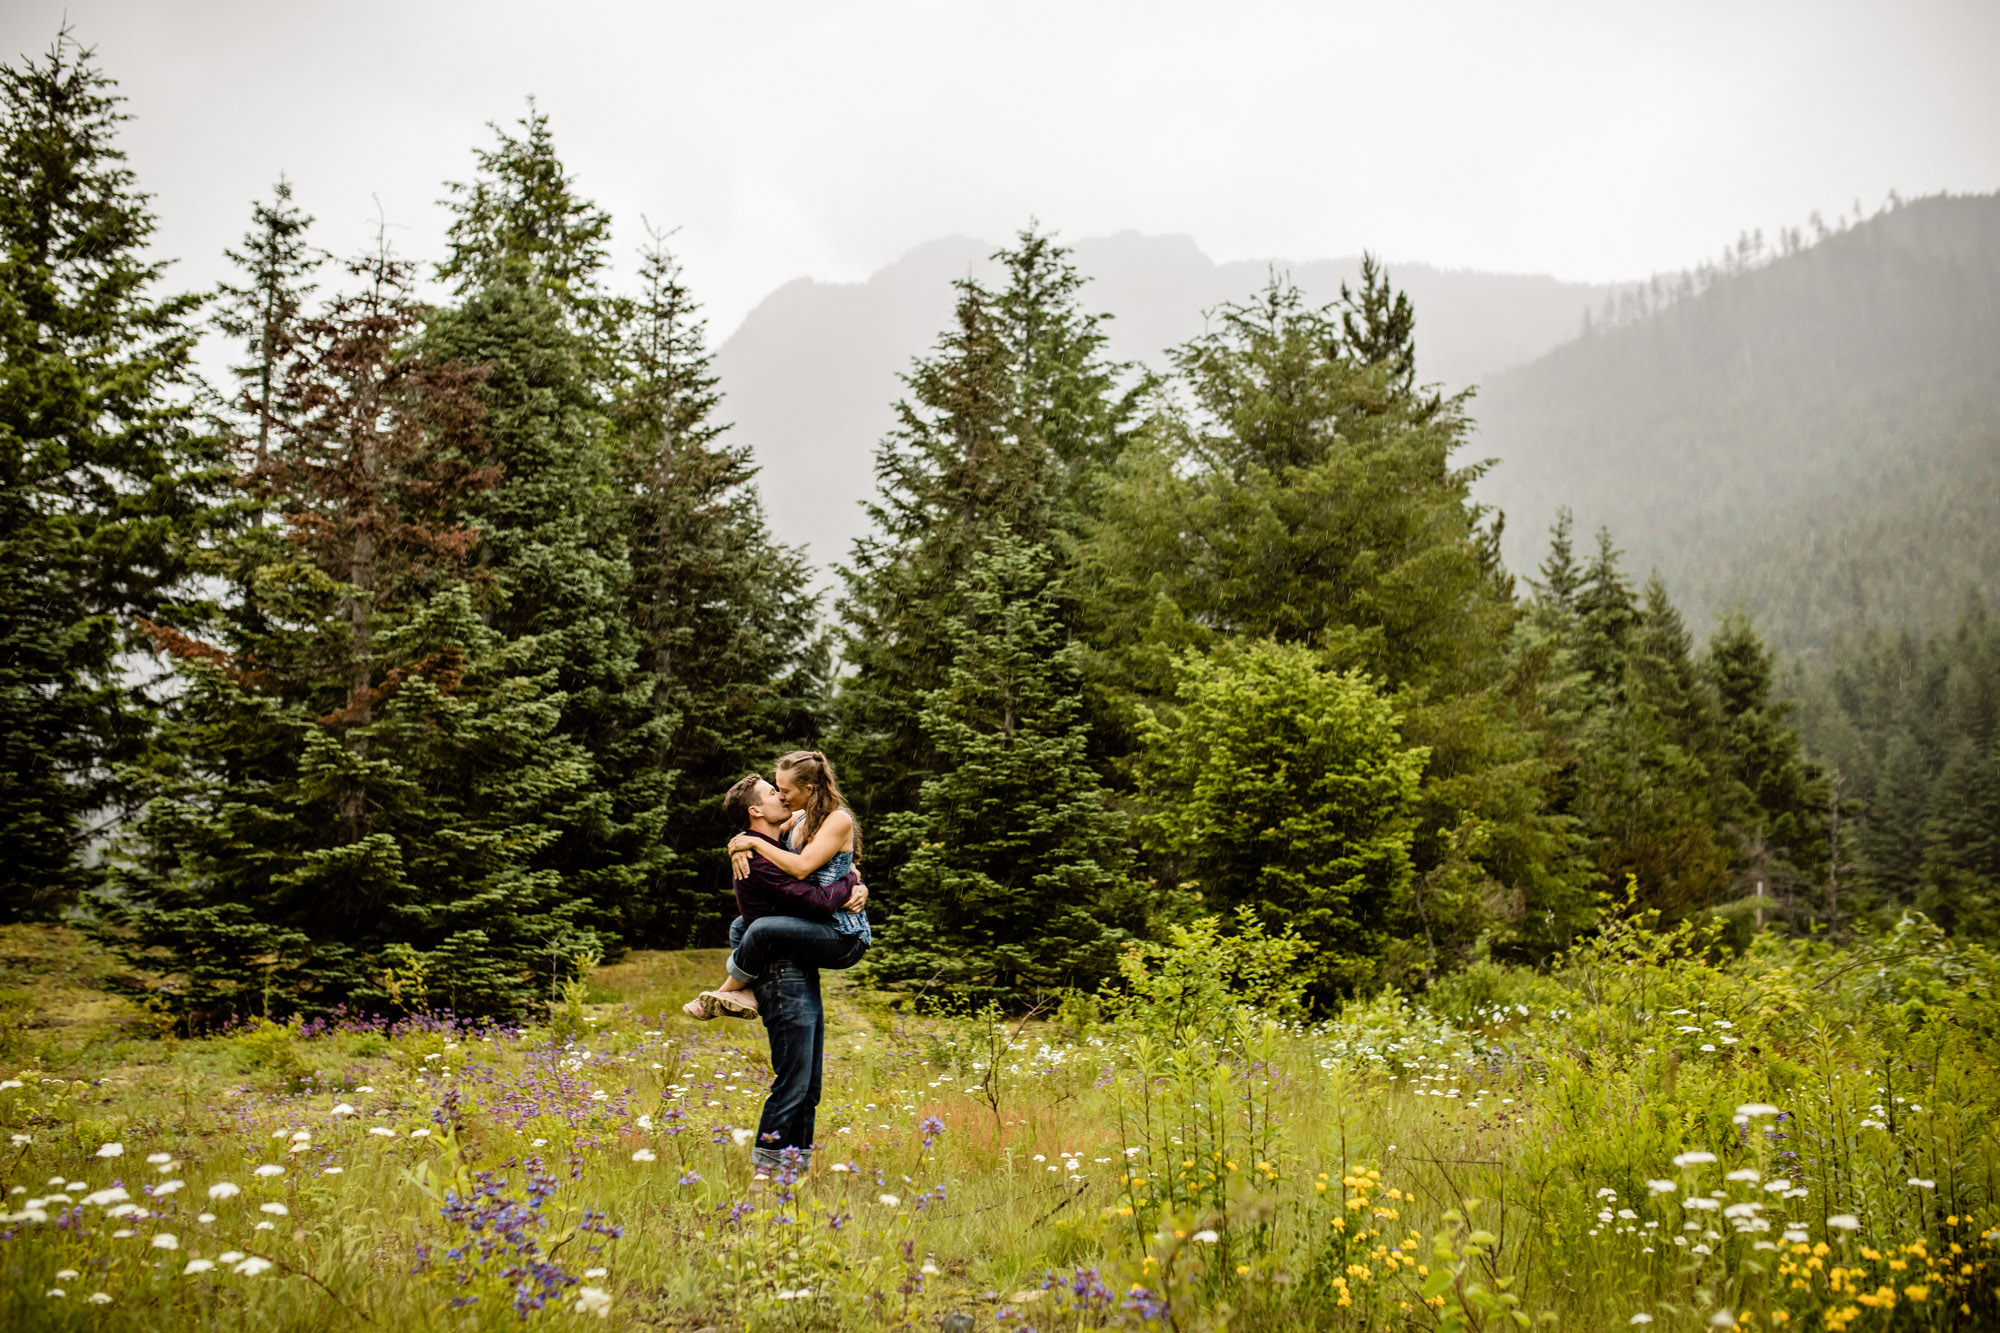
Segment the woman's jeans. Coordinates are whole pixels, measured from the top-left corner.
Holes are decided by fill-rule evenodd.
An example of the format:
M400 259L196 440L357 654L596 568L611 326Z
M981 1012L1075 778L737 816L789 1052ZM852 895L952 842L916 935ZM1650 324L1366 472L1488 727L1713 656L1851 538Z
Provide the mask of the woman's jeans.
M731 922L730 936L732 952L726 968L738 982L754 985L775 960L786 959L808 968L843 969L855 965L866 951L867 944L861 936L840 933L828 924L787 916L765 916L746 926L740 917Z
M829 926L788 917L765 917L747 927L740 917L731 924L732 974L740 977L737 964L739 954L753 964L751 985L770 1044L773 1081L762 1111L752 1161L756 1168L774 1174L784 1166L783 1151L788 1148L799 1149L799 1170L809 1165L814 1137L815 1113L821 1095L825 1029L818 968L850 966L867 947L858 937L840 935Z

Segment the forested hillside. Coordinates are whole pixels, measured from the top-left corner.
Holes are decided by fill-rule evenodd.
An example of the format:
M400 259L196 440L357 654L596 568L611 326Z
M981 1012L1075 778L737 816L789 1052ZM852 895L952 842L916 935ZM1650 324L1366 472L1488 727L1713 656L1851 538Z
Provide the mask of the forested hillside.
M1571 507L1580 528L1611 527L1639 570L1658 569L1699 628L1739 607L1784 651L1814 655L1866 628L1940 627L1956 617L1969 591L2000 588L2000 197L1919 199L1784 253L1754 256L1698 293L1489 379L1474 404L1476 452L1499 459L1478 493L1507 512L1509 562L1521 569L1540 557L1542 533L1559 506Z

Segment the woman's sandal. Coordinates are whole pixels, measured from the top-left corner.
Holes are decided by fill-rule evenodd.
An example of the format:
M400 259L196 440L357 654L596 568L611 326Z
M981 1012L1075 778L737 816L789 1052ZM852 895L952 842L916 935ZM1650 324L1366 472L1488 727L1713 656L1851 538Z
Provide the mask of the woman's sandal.
M683 1012L692 1018L703 1021L716 1017L716 1007L706 993L687 1002L683 1007Z
M703 992L700 998L711 1003L724 1016L746 1019L758 1017L759 1013L754 993L746 989L742 990Z

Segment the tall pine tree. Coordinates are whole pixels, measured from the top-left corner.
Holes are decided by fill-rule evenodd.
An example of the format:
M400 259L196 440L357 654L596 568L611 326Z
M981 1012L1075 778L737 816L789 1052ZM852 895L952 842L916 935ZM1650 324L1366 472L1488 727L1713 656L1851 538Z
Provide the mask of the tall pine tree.
M882 823L887 841L903 853L897 911L868 962L873 975L892 984L926 986L976 1002L994 1000L1013 1008L1061 987L1089 987L1110 974L1118 947L1140 923L1137 898L1128 876L1122 816L1113 811L1090 764L1076 645L1062 625L1055 562L1049 549L1020 540L1004 527L991 532L960 586L960 613L943 629L950 652L946 684L924 696L919 719L941 769L923 783L917 811L892 815Z
M156 295L166 264L144 257L155 222L116 141L123 115L113 84L64 30L43 58L0 70L0 479L0 758L0 856L8 867L0 919L47 914L96 878L83 864L85 848L120 814L130 793L119 770L145 750L152 702L144 683L120 667L136 614L183 626L200 618L191 581L223 468L223 447L195 415L190 366L198 297Z
M462 1011L518 1012L548 974L553 954L594 941L603 922L546 862L591 794L589 757L559 730L565 700L535 643L496 632L479 614L498 592L476 566L475 507L499 478L481 431L480 371L415 351L423 309L412 297L412 267L380 250L349 268L360 288L300 324L286 371L266 477L283 535L250 528L231 549L259 614L238 618L221 644L151 625L154 644L182 675L143 822L105 906L115 945L135 962L173 978L162 997L195 1021L227 1014L317 1011L333 1005L443 1004Z
M664 235L652 230L642 256L639 295L617 303L617 373L610 404L624 538L632 562L627 604L650 710L649 724L607 747L599 757L634 790L657 791L665 812L663 858L631 919L642 936L675 946L719 938L729 913L723 846L730 834L714 795L747 770L819 734L827 665L824 635L815 625L816 599L805 592L805 553L772 543L754 486L756 470L748 446L728 441L703 321Z
M997 291L970 279L959 282L953 326L905 378L908 394L897 406L898 425L876 452L879 499L868 508L876 531L857 542L844 579L842 654L846 668L837 702L840 753L865 814L915 810L921 783L944 764L907 702L943 686L952 656L949 628L964 609L960 589L979 555L1002 528L1019 541L1047 548L1055 562L1057 616L1067 628L1079 623L1072 574L1081 533L1099 504L1105 471L1131 441L1132 392L1119 387L1125 370L1104 358L1101 319L1081 306L1082 282L1066 250L1032 227L996 255L1008 277Z

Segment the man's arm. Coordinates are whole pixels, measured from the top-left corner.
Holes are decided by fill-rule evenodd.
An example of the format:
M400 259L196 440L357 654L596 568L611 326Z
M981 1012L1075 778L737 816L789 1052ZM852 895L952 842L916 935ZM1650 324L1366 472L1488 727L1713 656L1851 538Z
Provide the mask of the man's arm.
M791 876L761 857L752 857L747 878L760 886L785 896L798 899L825 910L837 910L846 906L861 884L858 872L853 870L825 887Z

